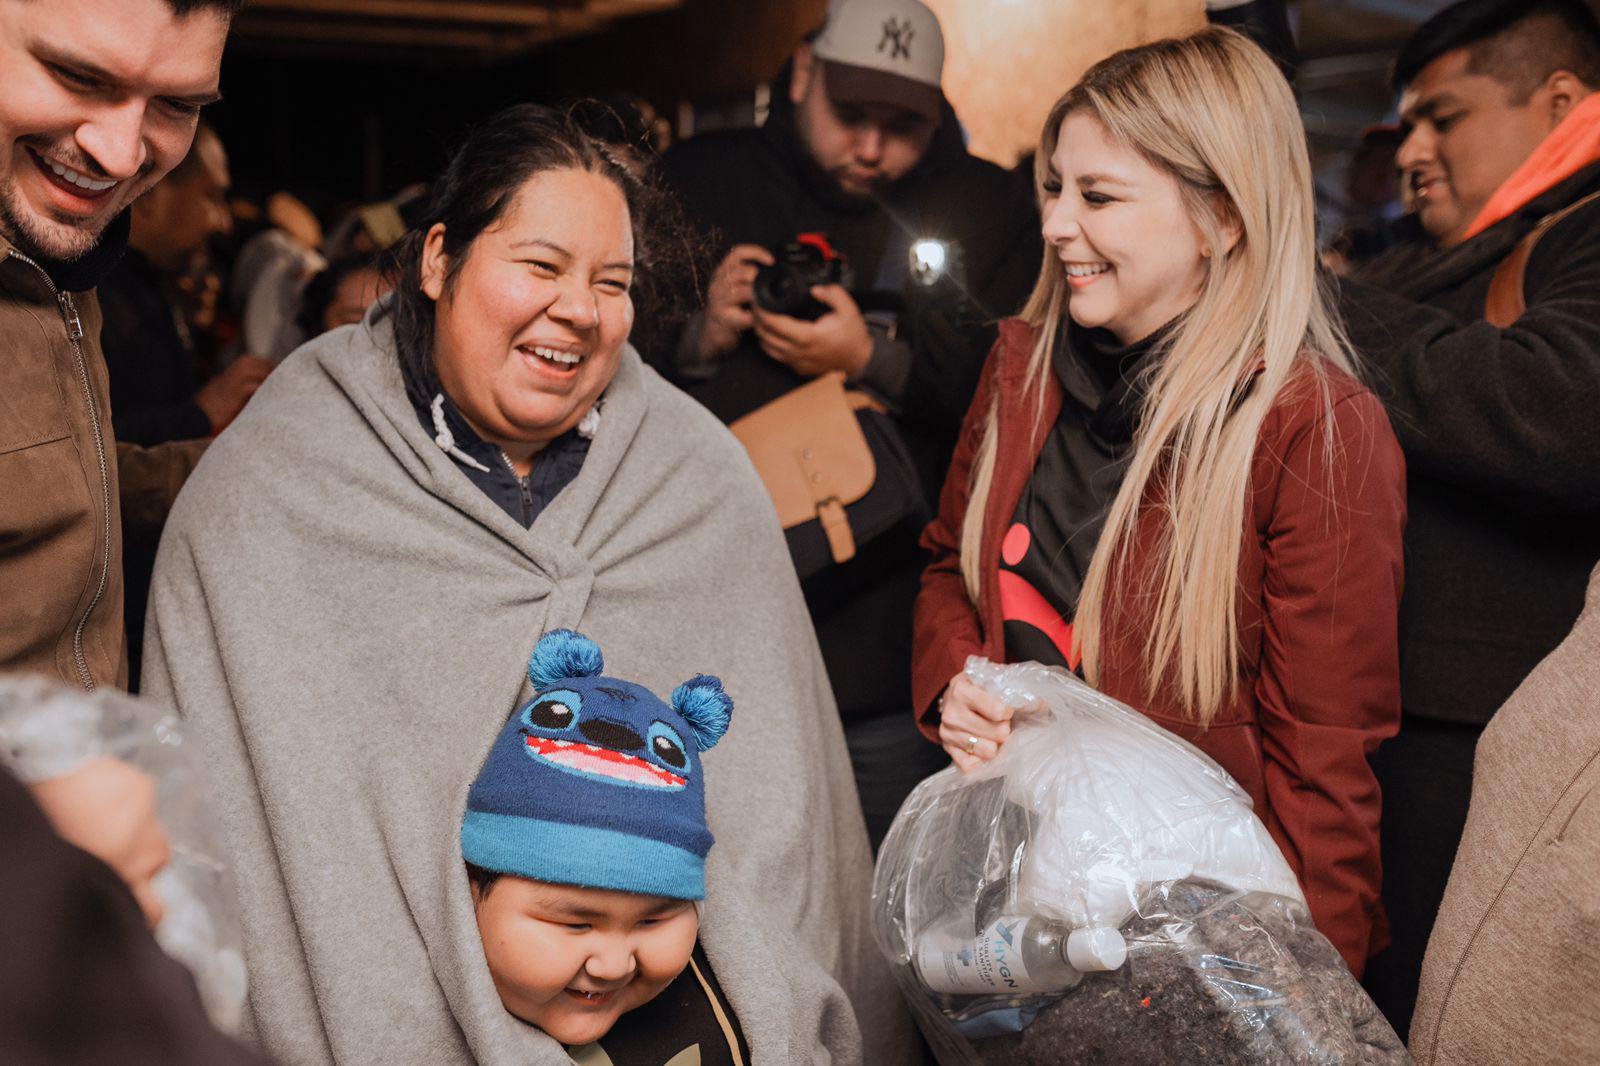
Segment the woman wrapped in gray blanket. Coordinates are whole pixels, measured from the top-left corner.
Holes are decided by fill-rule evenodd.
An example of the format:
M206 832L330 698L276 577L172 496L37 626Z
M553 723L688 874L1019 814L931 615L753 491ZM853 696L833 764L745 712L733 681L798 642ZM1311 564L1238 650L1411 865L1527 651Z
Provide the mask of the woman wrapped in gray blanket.
M398 290L360 325L335 330L294 353L199 466L170 517L152 590L146 687L181 710L204 747L242 898L253 1035L284 1062L567 1063L562 1046L505 1013L486 969L457 842L468 787L508 713L528 691L516 687L528 649L548 629L577 626L628 659L641 683L668 689L694 664L714 663L741 709L741 728L710 756L709 824L720 844L710 860L702 940L712 973L755 1062L906 1062L912 1055L908 1022L867 931L870 858L830 691L770 503L741 449L713 417L655 375L628 344L634 292L668 255L654 244L652 192L561 114L526 104L498 114L468 138L436 185L428 213L397 251Z

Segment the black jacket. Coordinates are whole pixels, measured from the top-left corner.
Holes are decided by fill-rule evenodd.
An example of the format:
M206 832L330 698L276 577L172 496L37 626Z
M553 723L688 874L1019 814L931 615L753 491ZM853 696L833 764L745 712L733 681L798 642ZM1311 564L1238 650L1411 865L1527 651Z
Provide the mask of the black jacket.
M1027 186L1014 175L967 153L953 112L948 108L926 156L911 173L872 201L851 200L811 162L795 132L785 73L773 88L774 109L763 128L705 134L676 146L661 162L662 178L683 202L692 223L712 241L717 261L738 242L778 247L804 232L823 232L851 263L859 290L874 288L874 279L896 278L915 238L938 238L959 246L970 300L919 320L908 369L885 394L931 499L937 492L999 319L1018 310L1037 277L1042 251L1038 216ZM848 717L904 712L908 706L911 612L923 559L915 544L921 522L909 522L865 546L854 561L806 581L806 595L842 712ZM799 385L805 380L764 354L749 334L741 344L696 379L677 374L676 381L725 421L731 421ZM651 359L672 378L677 337L662 337Z
M208 437L212 429L208 418L193 399L202 382L198 360L169 297L164 279L141 254L131 248L98 288L104 321L101 340L110 376L113 426L118 440L143 446Z
M441 402L440 411L457 451L450 455L463 474L514 520L529 528L563 489L576 479L589 452L590 441L573 429L550 441L534 456L530 473L525 477L517 475L501 451L480 437L446 395ZM431 405L421 405L413 397L413 405L424 431L438 442Z
M1037 212L1026 184L1007 171L967 154L954 113L948 108L928 152L914 170L871 202L848 198L812 162L797 139L785 74L774 86L772 111L764 127L709 133L676 145L661 161L661 177L682 202L692 223L711 240L717 262L733 244L750 243L776 248L804 232L823 232L851 263L860 290L873 288L875 278L896 278L914 240L935 237L960 246L972 310L987 328L956 343L929 342L918 350L902 393L892 398L913 422L960 424L984 358L996 335L994 322L1017 311L1037 278L1042 249ZM764 355L750 336L740 347L720 360L714 379L690 383L690 390L725 420L731 420L799 384L803 379Z
M1406 712L1433 719L1484 724L1539 661L1563 639L1579 614L1589 574L1600 557L1600 278L1600 201L1579 209L1543 237L1527 267L1525 289L1528 311L1506 330L1483 321L1486 294L1497 265L1540 219L1600 188L1600 163L1575 175L1500 223L1452 250L1436 253L1417 239L1397 247L1343 287L1341 302L1350 336L1372 364L1375 389L1385 400L1408 463L1409 522L1406 532L1406 586L1400 621L1402 691Z

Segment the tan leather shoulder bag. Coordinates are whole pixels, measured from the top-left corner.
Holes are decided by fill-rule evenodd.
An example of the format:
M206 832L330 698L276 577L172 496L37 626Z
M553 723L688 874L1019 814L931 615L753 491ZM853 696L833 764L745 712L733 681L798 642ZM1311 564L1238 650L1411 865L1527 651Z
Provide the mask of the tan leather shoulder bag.
M775 505L781 525L786 530L816 519L822 524L835 563L844 563L855 556L856 542L844 507L865 497L878 475L873 455L855 414L863 409L885 413L885 407L867 394L845 388L844 374L835 371L819 377L787 393L734 422L729 428L746 448Z

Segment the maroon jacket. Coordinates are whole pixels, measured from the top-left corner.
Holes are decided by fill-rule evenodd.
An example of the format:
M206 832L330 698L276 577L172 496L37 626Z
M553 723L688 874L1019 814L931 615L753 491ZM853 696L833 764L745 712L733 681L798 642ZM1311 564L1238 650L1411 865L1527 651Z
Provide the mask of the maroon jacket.
M1100 688L1205 751L1239 781L1301 881L1315 922L1359 976L1367 957L1387 943L1387 929L1380 904L1379 789L1367 759L1379 742L1397 732L1400 715L1397 614L1402 582L1401 540L1405 518L1404 462L1380 402L1351 378L1335 373L1329 379L1335 437L1331 486L1321 399L1309 375L1291 380L1264 424L1252 468L1240 571L1241 686L1205 731L1186 720L1174 689L1147 693L1142 648L1150 620L1135 597L1114 597L1105 619ZM936 518L922 539L932 556L916 606L913 675L915 707L929 709L970 654L1006 659L998 576L1000 544L1044 444L1045 432L1031 433L1037 395L1022 388L1035 335L1026 323L1004 322L963 427ZM998 461L983 527L981 602L975 610L965 591L959 567L960 530L968 501L971 466L992 396L1000 394ZM1140 570L1161 530L1159 512L1148 507L1138 529L1132 568ZM1045 375L1044 426L1052 424L1062 409L1062 390L1053 373ZM935 740L937 724L930 711L920 725Z

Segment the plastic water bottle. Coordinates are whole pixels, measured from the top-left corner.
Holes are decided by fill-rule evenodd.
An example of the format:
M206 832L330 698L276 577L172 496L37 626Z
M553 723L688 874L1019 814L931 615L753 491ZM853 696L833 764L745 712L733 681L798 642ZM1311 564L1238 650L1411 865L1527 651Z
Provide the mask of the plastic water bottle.
M977 937L934 929L923 935L916 950L916 967L924 982L935 992L960 995L1016 995L1064 992L1078 985L1085 972L1114 970L1126 960L1126 944L1115 928L1074 928L1064 923L1028 916L1004 916L987 926Z

